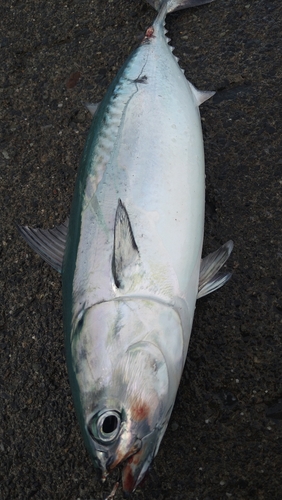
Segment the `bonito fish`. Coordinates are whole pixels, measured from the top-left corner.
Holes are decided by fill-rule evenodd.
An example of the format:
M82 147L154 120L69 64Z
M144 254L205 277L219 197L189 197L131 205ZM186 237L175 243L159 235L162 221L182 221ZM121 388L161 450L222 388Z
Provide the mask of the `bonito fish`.
M140 45L131 55L118 74L95 112L80 166L69 221L51 230L18 227L25 239L49 264L62 273L65 338L68 369L76 410L86 445L103 479L117 466L122 464L122 485L125 493L133 492L144 476L157 453L172 411L187 353L196 300L222 286L230 278L230 273L219 271L232 251L231 241L201 261L204 227L205 186L204 155L199 105L215 93L198 91L185 77L172 51L164 26L166 14L175 10L205 4L211 0L147 0L159 11L155 21L148 29Z

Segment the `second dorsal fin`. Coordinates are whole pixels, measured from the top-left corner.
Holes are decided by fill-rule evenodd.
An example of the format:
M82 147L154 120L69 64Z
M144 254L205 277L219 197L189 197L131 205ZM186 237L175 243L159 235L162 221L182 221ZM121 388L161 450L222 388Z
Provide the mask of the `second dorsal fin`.
M114 245L112 261L112 271L115 284L118 288L124 288L126 280L130 279L130 275L134 272L134 268L139 260L139 253L127 211L121 200L119 198L118 206L116 211L114 233Z
M204 102L212 97L216 92L214 91L201 91L196 88L192 83L188 81L188 83L191 89L193 95L196 101L198 106L199 106Z

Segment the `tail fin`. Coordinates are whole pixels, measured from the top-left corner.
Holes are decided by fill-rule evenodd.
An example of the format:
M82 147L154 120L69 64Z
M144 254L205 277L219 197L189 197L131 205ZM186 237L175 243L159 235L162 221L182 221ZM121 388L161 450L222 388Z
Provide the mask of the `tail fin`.
M210 3L215 0L146 0L158 11L163 3L167 3L167 13L191 7L196 7L205 4Z

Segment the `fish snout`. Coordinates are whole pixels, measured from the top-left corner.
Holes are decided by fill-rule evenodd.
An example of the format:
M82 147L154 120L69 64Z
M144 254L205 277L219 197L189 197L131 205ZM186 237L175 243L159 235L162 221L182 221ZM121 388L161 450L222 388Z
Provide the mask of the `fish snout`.
M141 483L150 467L157 452L159 444L163 434L161 429L156 429L143 438L140 450L128 458L122 470L122 478L123 492L127 498L131 493L135 491L136 487Z
M106 467L107 465L107 470L110 471L116 468L116 467L124 462L132 456L139 452L142 446L142 441L139 439L135 437L134 438L130 437L131 441L131 445L127 448L121 445L118 448L115 453L111 455L107 462Z

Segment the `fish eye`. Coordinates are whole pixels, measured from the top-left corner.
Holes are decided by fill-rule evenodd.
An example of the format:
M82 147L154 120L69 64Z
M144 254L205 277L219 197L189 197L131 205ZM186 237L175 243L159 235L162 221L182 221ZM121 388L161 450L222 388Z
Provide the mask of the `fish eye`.
M117 411L111 410L107 410L102 413L100 412L93 417L90 422L88 427L89 431L93 438L103 442L110 442L114 440L118 435L120 430L121 422L121 415Z

